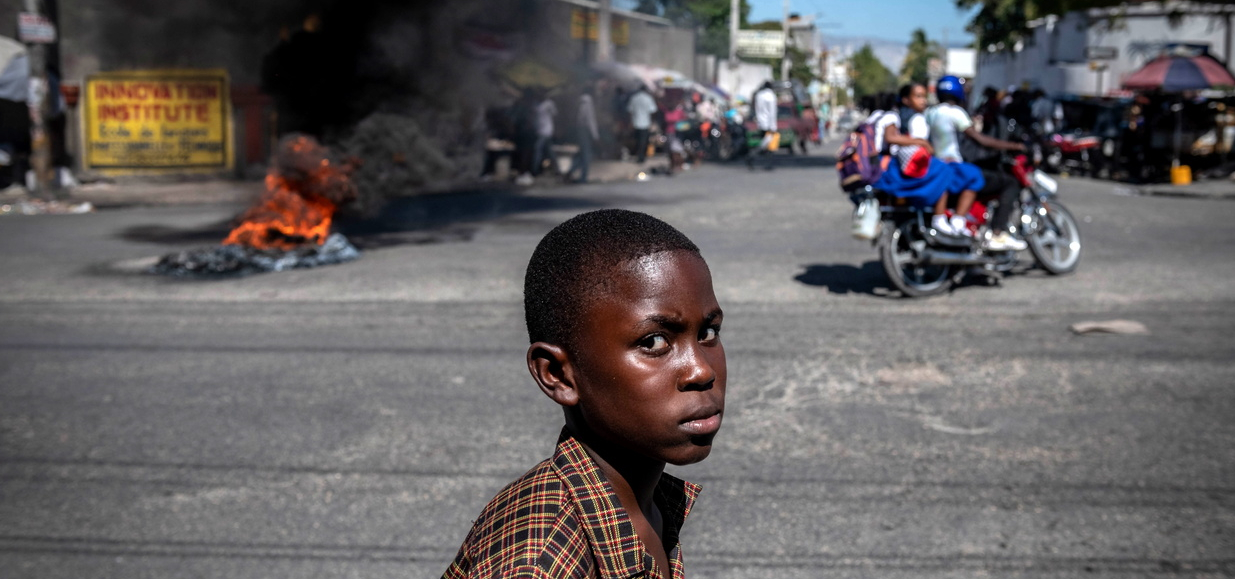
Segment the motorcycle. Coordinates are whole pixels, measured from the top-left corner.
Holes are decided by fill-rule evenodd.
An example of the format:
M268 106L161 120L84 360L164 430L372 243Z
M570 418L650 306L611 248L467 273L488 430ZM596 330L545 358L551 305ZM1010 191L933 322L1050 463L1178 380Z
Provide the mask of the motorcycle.
M732 144L728 134L724 131L719 123L713 122L704 122L701 127L706 137L704 147L705 159L712 161L724 161L729 159L732 154Z
M880 190L868 186L850 195L856 204L854 228L855 237L868 238L878 247L883 267L894 287L907 297L933 296L949 291L969 273L983 274L992 279L1010 271L1018 264L1018 251L995 251L984 249L980 240L991 234L989 221L993 211L985 204L976 201L968 217L973 238L943 234L930 226L932 208L916 206ZM1016 221L1009 231L1022 237L1038 265L1052 275L1064 275L1075 271L1080 259L1082 247L1079 226L1070 211L1057 199L1058 183L1033 165L1026 155L1003 159L1002 166L1014 176L1022 187Z
M1046 141L1043 161L1046 169L1053 173L1072 171L1088 176L1096 174L1101 161L1113 155L1113 143L1104 144L1101 138L1095 135L1063 134L1057 133L1051 135Z

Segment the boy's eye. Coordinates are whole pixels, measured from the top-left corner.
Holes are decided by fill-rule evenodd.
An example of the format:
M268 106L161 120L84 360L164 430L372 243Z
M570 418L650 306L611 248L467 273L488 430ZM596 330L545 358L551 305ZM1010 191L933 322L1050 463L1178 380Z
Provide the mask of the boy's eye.
M719 336L719 327L712 326L705 329L705 330L702 336L702 341L712 341L716 340Z
M648 350L657 351L667 348L669 344L664 335L656 334L643 338L639 343L640 347Z

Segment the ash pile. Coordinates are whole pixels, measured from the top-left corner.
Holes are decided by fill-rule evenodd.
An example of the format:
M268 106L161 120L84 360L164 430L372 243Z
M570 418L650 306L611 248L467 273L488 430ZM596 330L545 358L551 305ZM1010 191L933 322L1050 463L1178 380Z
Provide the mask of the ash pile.
M323 266L348 262L360 258L361 252L350 243L346 237L338 233L331 233L321 245L311 244L300 246L290 250L274 249L256 249L241 245L226 245L188 250L164 256L150 269L154 273L176 276L241 275Z
M360 257L361 252L342 235L330 231L335 213L340 206L356 199L356 190L350 178L355 165L342 162L310 135L292 134L282 139L266 176L266 189L261 198L238 218L238 223L220 245L189 250L163 256L151 269L152 273L184 277L194 276L237 275L314 267L348 262Z

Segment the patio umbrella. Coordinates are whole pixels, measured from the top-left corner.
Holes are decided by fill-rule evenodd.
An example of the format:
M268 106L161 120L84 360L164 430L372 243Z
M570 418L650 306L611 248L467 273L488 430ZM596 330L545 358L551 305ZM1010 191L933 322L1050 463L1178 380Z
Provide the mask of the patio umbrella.
M610 79L619 86L629 90L641 86L650 90L655 87L647 83L642 76L629 66L625 64L613 61L596 62L591 66L594 73L602 77Z
M1126 78L1123 83L1124 88L1146 90L1157 89L1167 92L1175 92L1206 89L1218 86L1235 86L1235 76L1219 61L1208 55L1201 54L1192 56L1174 55L1166 55L1156 58Z
M524 59L513 63L501 70L499 74L511 83L520 88L528 88L551 89L559 86L566 82L567 78L556 70L538 61L530 59Z
M1235 87L1235 78L1223 63L1206 54L1188 55L1162 55L1151 61L1124 80L1123 87L1130 89L1150 90L1157 89L1167 92L1177 92L1207 89L1220 86L1227 87ZM1182 145L1182 102L1178 102L1171 107L1176 114L1174 141L1175 153L1172 166L1178 167Z

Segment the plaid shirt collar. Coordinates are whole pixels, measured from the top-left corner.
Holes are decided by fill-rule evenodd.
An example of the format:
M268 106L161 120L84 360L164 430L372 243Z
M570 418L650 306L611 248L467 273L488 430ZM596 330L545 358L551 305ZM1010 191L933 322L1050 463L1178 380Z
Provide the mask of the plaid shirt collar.
M563 429L552 460L553 469L568 484L568 490L578 505L583 527L596 551L601 577L608 579L628 578L643 575L655 567L654 559L645 549L637 534L629 517L618 501L616 493L592 458L568 429ZM663 518L663 542L671 564L670 577L680 579L684 576L679 536L681 528L700 490L699 486L663 473L654 492L654 500L661 510Z

